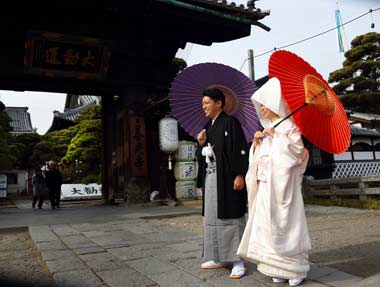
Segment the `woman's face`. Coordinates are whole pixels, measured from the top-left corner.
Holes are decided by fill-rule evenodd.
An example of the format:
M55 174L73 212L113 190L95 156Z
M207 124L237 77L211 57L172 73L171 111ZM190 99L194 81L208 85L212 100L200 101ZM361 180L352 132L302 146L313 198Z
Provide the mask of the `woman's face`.
M260 106L260 111L264 118L265 118L272 121L273 120L279 117L278 115L265 106L263 105Z

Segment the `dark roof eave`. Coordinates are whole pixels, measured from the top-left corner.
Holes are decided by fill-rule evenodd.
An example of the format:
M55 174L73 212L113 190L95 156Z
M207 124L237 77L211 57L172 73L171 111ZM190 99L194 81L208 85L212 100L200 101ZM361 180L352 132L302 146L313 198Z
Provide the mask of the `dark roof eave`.
M50 127L46 132L45 134L47 134L50 132L63 129L69 127L69 126L73 126L75 124L74 122L67 119L55 117L53 117L53 121Z
M259 22L255 19L252 19L251 17L240 15L231 15L231 13L217 11L207 8L175 0L156 0L156 2L160 2L165 4L172 5L178 7L211 15L223 18L227 20L231 20L240 23L257 26L267 31L271 31L269 27Z
M67 119L68 116L73 115L76 117L83 111L92 106L96 104L96 102L95 101L88 103L84 105L83 105L71 110L68 110L62 113L59 113L56 117L60 118Z

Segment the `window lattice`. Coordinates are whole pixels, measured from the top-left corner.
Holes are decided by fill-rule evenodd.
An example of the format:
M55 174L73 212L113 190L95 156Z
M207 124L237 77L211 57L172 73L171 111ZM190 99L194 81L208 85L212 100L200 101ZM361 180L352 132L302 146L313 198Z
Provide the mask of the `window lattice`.
M380 175L380 161L375 161L377 162L353 162L339 163L335 163L336 166L333 172L332 177L335 178L342 178L359 176L363 176Z

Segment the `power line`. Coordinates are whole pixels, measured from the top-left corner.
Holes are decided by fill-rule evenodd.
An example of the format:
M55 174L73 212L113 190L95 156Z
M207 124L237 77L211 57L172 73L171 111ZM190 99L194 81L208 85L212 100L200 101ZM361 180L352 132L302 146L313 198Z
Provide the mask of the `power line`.
M282 49L301 43L320 36L335 30L341 27L357 20L369 14L378 10L380 10L380 8L378 8L373 10L371 9L367 12L350 20L347 22L343 23L340 25L325 31L312 36L306 38L295 42L293 43L278 47L277 49L277 47L269 51L256 55L255 58L262 56L278 49Z
M299 44L300 43L307 41L325 34L335 30L343 26L353 22L369 14L373 15L372 14L372 12L376 12L376 11L380 10L380 7L375 9L371 9L367 12L360 15L340 25L322 32L314 35L295 42L286 45L280 46L275 48L259 54L253 57L257 58L277 50L282 49ZM241 70L248 59L245 59L240 69L241 72Z
M241 71L244 66L244 65L248 60L248 58L246 58L243 62L241 66L239 71Z

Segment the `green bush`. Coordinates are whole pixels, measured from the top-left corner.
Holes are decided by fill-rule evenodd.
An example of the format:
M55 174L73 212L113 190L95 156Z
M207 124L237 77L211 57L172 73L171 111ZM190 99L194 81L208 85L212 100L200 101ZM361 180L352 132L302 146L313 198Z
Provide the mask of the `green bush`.
M100 184L101 183L101 179L99 175L97 175L91 174L93 175L89 175L81 179L81 183L83 184L96 183Z
M368 199L369 200L347 199L335 199L337 200L327 199L308 198L304 200L305 204L315 205L328 206L338 206L345 207L362 209L375 210L380 210L380 200Z

